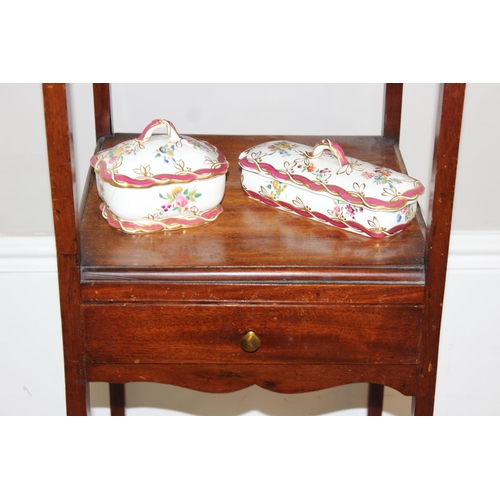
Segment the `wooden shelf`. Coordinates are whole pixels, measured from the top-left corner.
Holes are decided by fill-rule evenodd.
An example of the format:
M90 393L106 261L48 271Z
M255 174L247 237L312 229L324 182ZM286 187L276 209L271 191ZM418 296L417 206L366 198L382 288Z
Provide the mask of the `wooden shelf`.
M344 284L354 282L422 285L424 280L424 258L425 240L422 220L419 216L404 230L393 237L377 240L338 229L270 208L246 197L241 187L238 156L245 148L270 140L278 140L280 136L195 136L213 144L226 155L230 165L225 194L222 204L224 211L215 222L196 228L150 234L128 235L112 229L100 214L96 185L92 183L81 226L81 277L84 282L130 281L248 283L295 283ZM348 155L400 171L405 169L394 140L381 137L336 137ZM135 134L117 134L104 142L103 149L139 135ZM311 136L294 136L287 139L306 144L313 144L322 138Z

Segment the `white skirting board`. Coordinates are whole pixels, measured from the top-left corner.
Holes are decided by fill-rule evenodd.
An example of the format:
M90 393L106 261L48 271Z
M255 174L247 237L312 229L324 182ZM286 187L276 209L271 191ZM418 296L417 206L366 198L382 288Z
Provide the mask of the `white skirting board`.
M7 273L32 274L49 272L54 273L57 269L55 240L53 236L0 236L0 273Z
M448 262L448 271L472 271L476 270L485 271L500 271L500 231L482 232L467 232L456 232L451 234L449 255Z
M0 415L63 415L65 411L63 361L59 311L55 245L53 236L0 236L0 296L1 300L0 331ZM498 330L500 319L500 232L457 232L452 234L441 337L435 415L500 415L500 337ZM127 389L127 415L272 415L287 414L336 416L365 414L366 383L299 395L283 395L271 393L254 387L226 395L206 394L179 388L154 384L128 384ZM409 413L411 400L388 388L384 404L384 415L403 415ZM91 384L92 414L97 415L109 414L107 407L107 384Z

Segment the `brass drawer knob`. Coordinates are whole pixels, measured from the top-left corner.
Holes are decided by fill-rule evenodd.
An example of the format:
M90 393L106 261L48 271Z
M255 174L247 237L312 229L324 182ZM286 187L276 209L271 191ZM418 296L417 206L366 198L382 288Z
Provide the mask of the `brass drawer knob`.
M256 351L260 348L261 342L258 336L252 331L248 331L243 336L240 341L240 345L243 350L247 352L252 353Z

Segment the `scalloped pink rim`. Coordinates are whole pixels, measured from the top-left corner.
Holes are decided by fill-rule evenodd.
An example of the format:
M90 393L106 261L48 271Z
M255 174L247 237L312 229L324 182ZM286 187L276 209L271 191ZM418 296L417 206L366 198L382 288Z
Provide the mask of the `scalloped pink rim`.
M398 209L404 207L409 201L404 199L394 202L387 202L374 198L365 198L366 202L372 206L379 206L391 209ZM351 195L341 187L334 185L327 185L328 189L337 193L343 200L360 206L359 198ZM260 168L266 170L273 178L285 181L289 181L289 177L277 171L273 166L266 163L259 163ZM296 175L292 177L309 188L310 190L318 192L326 192L322 186L319 186L304 176ZM402 194L405 198L412 198L420 196L425 190L421 183L418 188L409 190ZM244 158L240 160L240 164L243 168L247 168L251 170L258 170L255 164Z
M103 216L107 221L110 226L116 229L125 230L129 229L132 232L155 232L173 230L164 226L173 225L180 226L175 229L180 229L200 226L214 221L223 211L223 207L219 205L214 208L200 214L191 219L184 219L180 217L171 217L160 220L162 224L154 223L154 220L150 223L147 218L140 222L133 221L121 220L107 208L105 204L101 202L100 207Z
M288 203L281 201L276 201L265 198L258 194L252 191L243 189L244 193L250 198L274 208L283 210L289 212L293 212L296 214L309 219L313 216L326 224L331 225L339 229L348 230L357 234L362 233L372 238L384 238L392 236L402 231L411 221L401 225L395 226L383 233L371 231L355 221L348 221L344 222L336 219L333 219L320 212L308 212L300 209Z
M218 151L218 160L222 165L217 168L204 168L185 174L159 174L142 180L134 179L122 174L117 174L113 177L116 181L126 183L132 187L145 188L163 183L163 181L172 180L180 182L187 182L196 180L201 176L208 174L212 174L212 178L227 173L228 169L228 163L226 157L222 152ZM108 165L104 159L97 161L99 156L105 151L102 151L92 157L90 161L91 166L95 169L98 167L98 172L101 178L106 182L110 183L114 180L107 167Z

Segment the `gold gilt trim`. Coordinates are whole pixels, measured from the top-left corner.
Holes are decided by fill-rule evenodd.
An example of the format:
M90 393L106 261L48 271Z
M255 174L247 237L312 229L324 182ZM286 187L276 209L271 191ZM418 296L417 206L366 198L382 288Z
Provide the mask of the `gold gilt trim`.
M203 213L191 214L176 218L179 222L174 222L166 223L161 220L146 219L142 222L123 220L118 217L103 204L101 208L103 218L106 219L111 226L124 232L130 234L149 233L153 233L165 231L171 231L199 227L216 220L222 211L222 207L220 205L208 211L211 212L219 208L216 214L211 217L206 217ZM187 221L197 222L194 224L188 224ZM131 224L135 227L131 227L127 224ZM153 227L158 225L161 227Z
M312 183L323 188L325 192L338 199L344 202L363 206L370 209L380 211L397 211L404 207L404 204L397 207L386 207L382 205L367 203L363 190L366 186L363 184L354 183L353 186L358 191L352 191L344 190L350 195L358 199L359 202L348 200L344 198L337 192L330 189L326 183L316 178L316 181L307 179ZM384 188L383 194L392 195L390 202L400 199L409 202L417 200L420 195L406 196L395 191ZM302 189L312 192L305 183L294 179L293 175L287 170L280 170L276 169L277 172L287 177L291 184L295 185ZM267 178L287 183L287 180L280 179L276 179L265 170L261 166L257 158L251 158L247 157L246 160L256 165L258 171ZM414 187L417 188L421 183L412 177Z
M111 179L104 178L101 171L99 164L101 160L105 162L107 168L108 164L101 154L97 159L96 165L93 167L103 182L112 186L122 188L136 188L136 189L153 187L154 185L161 186L178 183L181 184L197 181L205 180L218 177L226 174L226 171L213 173L209 172L203 174L199 174L193 172L182 163L181 168L176 167L179 172L167 175L182 175L191 174L194 178L184 179L178 177L162 179L155 178L151 171L150 165L138 167L147 174L133 178L134 181L150 180L154 183L146 186L138 185L129 182L116 179L116 175L127 175L116 172L122 164L122 161L110 169L106 168L106 172L110 175ZM221 162L210 158L206 155L204 163L208 165L206 167L214 170L227 164L227 162ZM134 169L136 174L138 169Z

